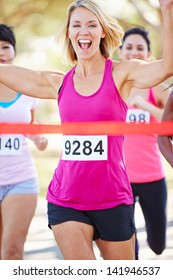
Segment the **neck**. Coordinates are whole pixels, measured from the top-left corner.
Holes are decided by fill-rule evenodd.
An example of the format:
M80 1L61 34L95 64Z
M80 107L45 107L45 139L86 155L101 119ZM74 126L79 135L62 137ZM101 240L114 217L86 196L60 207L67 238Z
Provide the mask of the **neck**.
M104 71L105 64L105 60L106 60L102 55L101 57L93 58L89 60L82 60L78 61L77 66L76 64L75 74L84 78L88 76L90 76Z

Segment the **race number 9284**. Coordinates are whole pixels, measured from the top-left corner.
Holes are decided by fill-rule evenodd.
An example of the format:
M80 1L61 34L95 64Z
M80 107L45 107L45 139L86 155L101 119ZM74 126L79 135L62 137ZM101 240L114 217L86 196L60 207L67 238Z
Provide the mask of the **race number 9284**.
M72 160L86 161L103 160L107 160L108 142L107 137L106 135L96 136L92 136L86 135L88 136L70 135L66 135L64 136L63 137L63 146L62 159L65 160Z

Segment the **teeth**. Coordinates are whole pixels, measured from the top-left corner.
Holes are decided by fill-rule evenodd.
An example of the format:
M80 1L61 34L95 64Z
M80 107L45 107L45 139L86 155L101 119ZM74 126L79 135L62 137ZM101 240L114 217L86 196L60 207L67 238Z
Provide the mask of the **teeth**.
M79 40L80 43L91 43L91 41L89 40Z

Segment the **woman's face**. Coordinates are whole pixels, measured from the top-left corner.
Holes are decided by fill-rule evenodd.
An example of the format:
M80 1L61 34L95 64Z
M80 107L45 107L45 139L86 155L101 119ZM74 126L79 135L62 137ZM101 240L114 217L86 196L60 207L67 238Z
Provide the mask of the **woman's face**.
M147 42L145 40L141 35L137 34L134 34L127 36L120 51L119 50L119 55L122 60L139 59L147 61L151 53L148 50Z
M10 64L12 63L15 56L15 51L13 45L12 46L9 42L3 41L0 40L0 63L5 64Z
M68 34L75 52L79 60L80 59L88 59L90 58L98 52L100 52L100 42L101 38L104 38L104 35L102 27L97 17L92 12L85 8L81 7L74 9L70 19L69 26Z

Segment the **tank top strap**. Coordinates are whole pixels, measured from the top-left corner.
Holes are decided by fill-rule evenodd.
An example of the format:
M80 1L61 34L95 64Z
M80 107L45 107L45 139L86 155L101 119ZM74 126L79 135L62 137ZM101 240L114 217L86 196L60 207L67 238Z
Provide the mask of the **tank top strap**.
M65 84L66 80L69 80L70 77L70 80L73 76L75 71L76 66L74 67L68 71L64 77L63 83L64 82Z
M58 91L58 100L60 100L61 94L65 86L70 87L71 87L73 83L72 82L73 77L75 69L76 66L74 67L67 72L64 77L61 85Z
M113 64L111 59L106 59L105 70L105 75L104 80L105 78L107 82L113 82L112 73L112 64Z
M148 91L147 101L151 103L156 106L158 106L157 100L156 99L153 88L149 88Z

